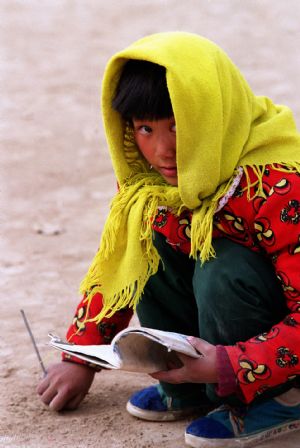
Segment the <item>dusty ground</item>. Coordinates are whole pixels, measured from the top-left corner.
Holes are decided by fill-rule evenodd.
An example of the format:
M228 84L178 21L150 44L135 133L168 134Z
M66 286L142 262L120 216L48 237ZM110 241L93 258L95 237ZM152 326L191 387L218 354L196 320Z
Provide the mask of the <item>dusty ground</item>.
M142 35L163 30L186 30L205 35L223 46L243 71L257 93L269 95L279 103L286 103L294 109L298 123L300 118L300 58L299 54L300 32L300 2L296 0L135 0L0 0L1 84L1 141L0 164L1 175L0 208L1 238L0 242L1 324L0 344L1 352L0 377L0 447L51 447L168 448L184 447L183 433L186 422L167 424L153 424L134 420L123 410L127 398L135 389L151 383L149 377L109 372L98 374L87 399L76 412L56 414L49 412L39 401L34 391L41 372L20 315L19 309L24 307L47 365L59 356L46 347L48 330L63 335L79 297L77 293L78 285L97 247L109 200L115 189L114 180L101 126L99 107L100 80L106 61L111 54ZM292 448L300 445L300 434L294 434L271 445Z

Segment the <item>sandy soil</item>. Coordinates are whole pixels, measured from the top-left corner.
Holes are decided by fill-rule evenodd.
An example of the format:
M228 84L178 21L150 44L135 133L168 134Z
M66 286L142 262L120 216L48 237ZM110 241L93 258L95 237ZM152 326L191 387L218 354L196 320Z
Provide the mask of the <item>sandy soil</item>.
M35 0L0 0L1 84L0 220L1 228L0 250L1 320L0 346L1 352L0 377L0 447L55 447L179 448L184 446L183 432L187 422L165 424L137 421L127 414L124 408L127 398L137 388L150 384L151 380L146 376L108 372L99 374L81 408L71 413L52 413L41 404L35 393L35 388L41 373L20 315L20 308L24 308L38 342L46 365L59 357L46 346L48 330L64 335L79 297L77 291L79 283L96 249L110 198L116 188L102 130L99 107L100 81L106 61L112 53L145 34L174 29L196 32L212 39L224 47L242 70L257 94L269 95L279 103L286 103L294 109L298 123L300 118L300 60L299 53L300 31L300 3L296 0L142 0ZM300 445L300 434L294 434L271 445L292 448Z

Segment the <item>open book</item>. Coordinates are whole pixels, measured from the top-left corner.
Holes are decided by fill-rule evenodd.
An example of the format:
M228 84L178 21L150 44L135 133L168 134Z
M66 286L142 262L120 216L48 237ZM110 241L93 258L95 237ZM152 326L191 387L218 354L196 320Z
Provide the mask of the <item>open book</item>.
M64 342L59 338L49 333L51 339L49 343L51 346L66 353L89 362L108 369L120 369L128 371L151 373L162 370L167 370L171 367L173 368L180 367L182 363L178 355L180 353L196 358L203 357L187 340L187 336L181 334L142 327L129 327L117 334L113 339L110 345L75 345L70 343Z

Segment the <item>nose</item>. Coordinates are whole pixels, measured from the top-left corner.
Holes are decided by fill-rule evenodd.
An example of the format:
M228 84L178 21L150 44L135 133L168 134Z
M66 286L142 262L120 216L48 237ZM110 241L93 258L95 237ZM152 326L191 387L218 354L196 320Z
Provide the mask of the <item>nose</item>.
M170 133L171 134L157 136L157 138L155 144L155 149L156 155L162 158L163 159L169 159L173 158L176 153L176 140L172 134Z

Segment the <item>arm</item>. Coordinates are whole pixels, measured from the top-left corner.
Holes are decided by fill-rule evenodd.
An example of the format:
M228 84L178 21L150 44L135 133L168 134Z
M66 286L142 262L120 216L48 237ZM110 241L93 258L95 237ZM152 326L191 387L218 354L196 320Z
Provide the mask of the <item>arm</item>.
M243 343L238 343L234 346L225 347L245 401L250 402L256 397L268 389L291 381L300 375L300 277L299 273L300 261L300 202L299 198L300 184L299 174L276 172L270 174L276 180L272 180L272 187L263 201L256 215L254 225L257 240L274 264L274 269L281 284L286 301L286 317L267 332L262 335L258 335Z
M99 324L91 320L99 314L103 306L101 294L96 293L93 297L89 305L84 297L78 305L72 323L67 332L67 340L75 344L82 345L93 345L110 344L114 336L119 332L128 326L129 322L132 317L133 313L132 309L126 308L117 312L111 318L104 318ZM97 370L102 370L93 365L89 365L86 361L81 360L73 356L63 354L61 358L65 361L75 362L79 364L87 365Z
M37 392L41 397L42 402L50 407L50 409L57 411L65 409L73 409L77 408L86 395L93 381L95 373L99 369L92 365L75 357L63 355L62 362L50 365L47 370L47 374L40 382L37 388ZM90 307L88 308L84 297L78 305L73 322L69 328L67 334L67 339L77 344L85 345L94 344L108 344L116 333L120 331L127 326L132 316L132 310L128 309L118 312L109 319L105 319L99 324L92 322L85 322L86 319L91 319L96 316L101 311L102 305L102 296L96 293L92 300Z

